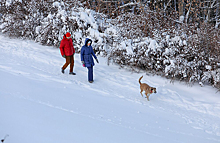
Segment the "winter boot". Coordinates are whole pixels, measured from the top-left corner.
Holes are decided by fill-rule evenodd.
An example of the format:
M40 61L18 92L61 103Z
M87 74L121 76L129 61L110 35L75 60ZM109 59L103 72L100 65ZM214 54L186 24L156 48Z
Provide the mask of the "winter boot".
M71 75L76 75L76 73L72 72L68 73Z
M61 68L61 71L64 75L64 69Z

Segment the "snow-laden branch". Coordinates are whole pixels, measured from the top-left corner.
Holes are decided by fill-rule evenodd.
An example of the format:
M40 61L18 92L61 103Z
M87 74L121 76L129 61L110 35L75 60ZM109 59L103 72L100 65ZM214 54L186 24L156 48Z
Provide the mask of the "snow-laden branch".
M172 1L170 0L169 1L164 9L165 12L170 3Z
M136 3L130 2L132 3L123 4L125 5L120 6L113 11L113 12L117 11L117 10L125 7L130 6L138 5L140 3Z
M117 3L119 1L106 1L100 0L101 2L106 3Z
M208 7L208 12L206 17L206 21L209 21L210 17L211 8L212 10L214 7L214 3L215 5L216 0L214 0L210 7L209 9ZM210 4L211 2L213 0L210 0Z

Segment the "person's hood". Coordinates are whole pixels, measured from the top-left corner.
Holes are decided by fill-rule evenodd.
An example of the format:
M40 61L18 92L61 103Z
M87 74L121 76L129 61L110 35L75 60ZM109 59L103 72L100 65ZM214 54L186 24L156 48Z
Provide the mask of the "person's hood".
M91 46L92 44L92 40L88 38L86 38L85 42L85 46L87 46L87 44L90 40L91 42Z
M63 39L68 40L70 40L66 38L66 34L64 34ZM71 39L71 38L70 37L70 39Z

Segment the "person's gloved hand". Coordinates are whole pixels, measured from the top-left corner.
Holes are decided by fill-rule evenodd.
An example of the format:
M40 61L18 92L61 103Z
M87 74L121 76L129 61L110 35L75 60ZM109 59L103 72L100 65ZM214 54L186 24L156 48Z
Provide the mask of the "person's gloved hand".
M83 60L82 63L83 67L85 67L85 62Z
M66 58L66 56L64 55L61 57Z
M96 62L99 63L98 59L96 57Z

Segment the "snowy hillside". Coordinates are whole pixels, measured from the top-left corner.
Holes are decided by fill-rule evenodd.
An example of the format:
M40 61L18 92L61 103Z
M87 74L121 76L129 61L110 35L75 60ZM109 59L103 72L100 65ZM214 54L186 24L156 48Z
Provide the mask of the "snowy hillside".
M80 56L76 53L74 71L78 74L75 76L69 75L67 69L64 75L60 71L64 61L60 54L59 49L51 47L42 46L31 41L24 41L16 39L10 39L0 35L0 111L1 115L0 126L0 139L6 138L4 143L132 143L136 142L141 143L220 143L220 92L216 93L216 89L208 86L204 87L197 86L189 87L182 83L171 84L169 80L156 76L147 75L144 73L132 73L114 65L106 66L107 58L98 57L101 64L96 64L94 68L94 78L95 82L91 84L87 81L87 69L81 66ZM152 86L157 88L157 94L150 95L150 101L140 95L138 79L144 74L142 81Z

